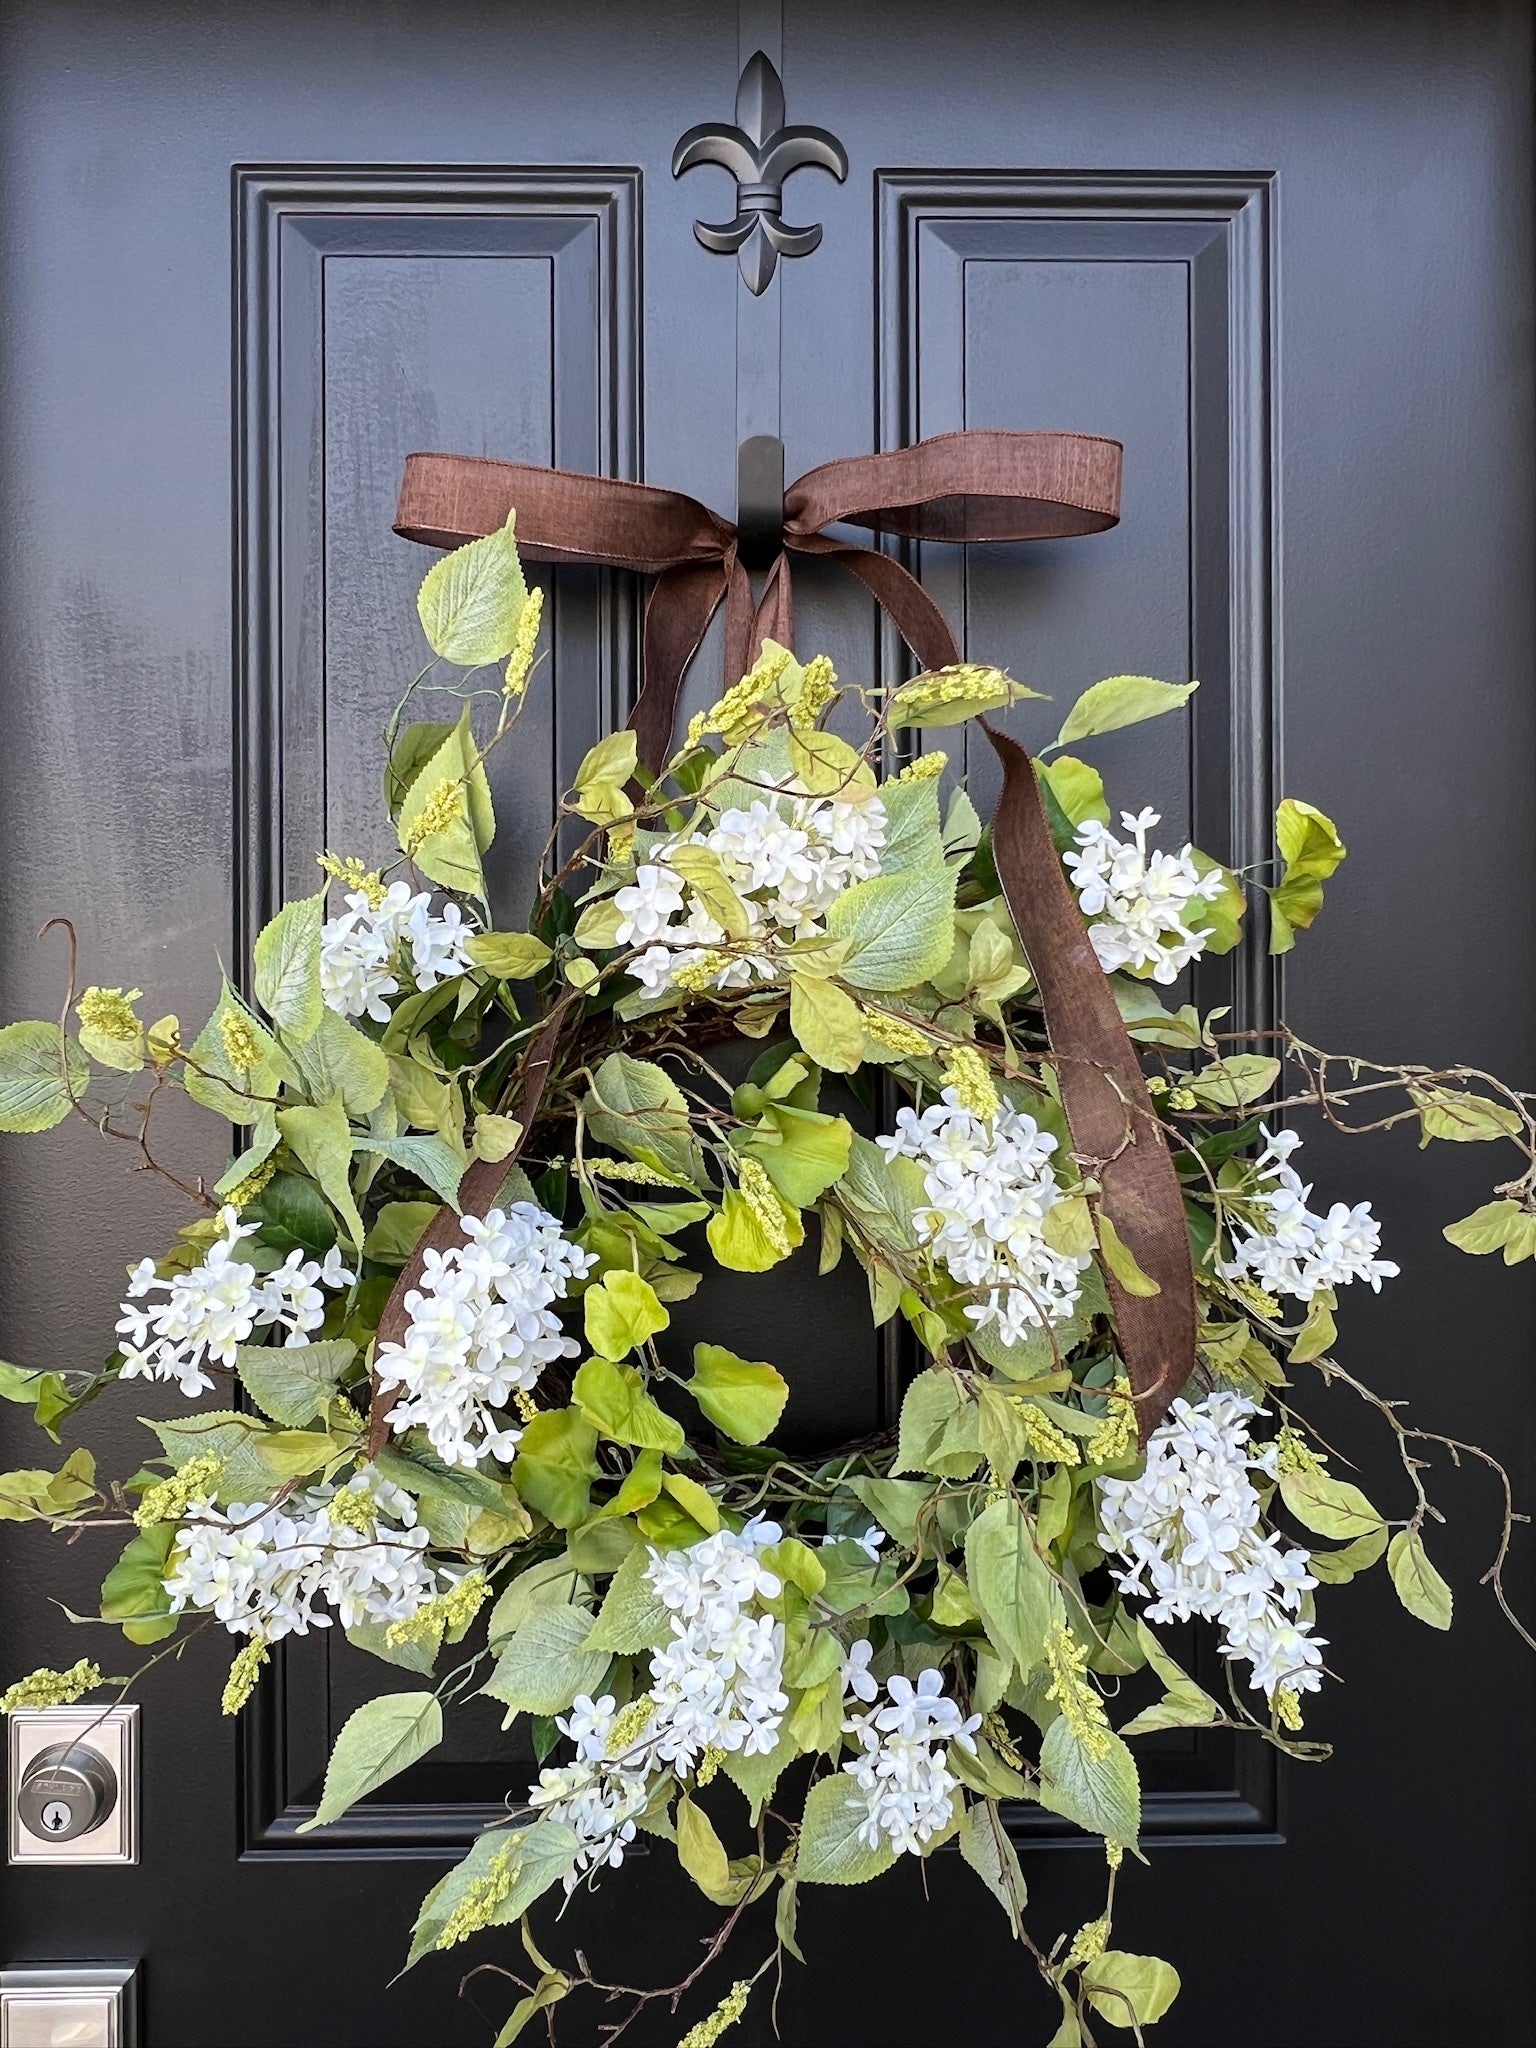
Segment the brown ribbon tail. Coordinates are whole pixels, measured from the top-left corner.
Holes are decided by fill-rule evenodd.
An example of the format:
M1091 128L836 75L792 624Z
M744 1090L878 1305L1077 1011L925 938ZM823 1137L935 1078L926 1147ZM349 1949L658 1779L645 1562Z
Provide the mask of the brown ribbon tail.
M529 1053L518 1110L522 1128L511 1155L501 1160L474 1160L463 1175L458 1192L459 1210L446 1203L439 1208L393 1287L380 1318L375 1345L403 1342L411 1318L404 1299L420 1282L428 1250L443 1251L461 1240L460 1214L482 1216L495 1205L532 1132L553 1065L564 1020L564 1008L557 1008L544 1024ZM375 1460L389 1437L388 1417L398 1397L399 1388L383 1389L376 1371L372 1375L366 1455Z
M627 724L636 733L638 761L658 775L668 761L683 677L722 600L730 593L734 603L734 575L745 576L735 565L733 548L728 561L672 567L658 576L646 606L642 686Z
M902 637L925 668L936 669L959 662L962 657L949 622L931 595L899 561L872 550L838 543L825 536L815 535L789 541L792 550L836 561L867 588L895 624Z
M1199 1314L1183 1200L1169 1150L1145 1087L1142 1071L1062 867L1040 795L1033 762L1022 746L982 721L1003 769L1003 789L993 819L993 852L1003 892L1038 985L1075 1152L1101 1185L1100 1208L1138 1264L1160 1287L1156 1296L1133 1296L1105 1272L1143 1443L1195 1367Z

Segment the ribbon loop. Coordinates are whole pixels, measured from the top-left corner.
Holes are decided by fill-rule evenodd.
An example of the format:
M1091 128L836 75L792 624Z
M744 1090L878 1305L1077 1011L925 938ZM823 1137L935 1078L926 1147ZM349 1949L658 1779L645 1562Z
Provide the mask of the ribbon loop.
M643 685L630 720L641 761L659 772L668 757L683 678L719 606L726 604L726 684L744 675L764 637L793 645L791 560L796 553L833 559L867 587L926 669L962 659L949 621L923 586L896 559L825 532L839 523L931 542L1014 541L1089 534L1119 519L1121 448L1115 441L1080 434L968 430L888 452L833 461L805 474L785 491L783 544L755 601L732 524L686 494L626 481L478 458L415 453L407 458L394 531L431 546L454 547L498 529L516 507L518 548L531 560L617 567L655 576L645 620ZM986 727L1005 774L992 837L999 880L1039 989L1076 1155L1099 1181L1101 1209L1159 1291L1132 1297L1109 1275L1120 1345L1145 1438L1194 1368L1198 1305L1180 1188L1141 1070L1057 855L1030 757L1016 741ZM525 1127L553 1051L546 1047Z

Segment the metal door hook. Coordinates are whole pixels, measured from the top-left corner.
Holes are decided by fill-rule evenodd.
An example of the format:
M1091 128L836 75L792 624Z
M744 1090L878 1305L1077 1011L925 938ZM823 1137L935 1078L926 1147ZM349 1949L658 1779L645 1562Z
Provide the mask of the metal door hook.
M737 445L737 527L739 560L747 570L767 570L782 552L784 524L785 451L782 440L772 435L755 435Z

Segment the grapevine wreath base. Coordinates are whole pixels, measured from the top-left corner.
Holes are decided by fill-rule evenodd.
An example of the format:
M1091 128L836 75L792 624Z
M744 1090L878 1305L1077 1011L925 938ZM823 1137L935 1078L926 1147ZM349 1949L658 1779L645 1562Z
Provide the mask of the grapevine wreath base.
M409 1961L496 1928L522 1991L502 2044L582 1991L605 1998L609 2033L705 1979L733 1931L747 1960L684 2047L713 2043L780 1969L821 1886L857 1884L954 1843L1060 2000L1059 2048L1157 2022L1179 1990L1172 1965L1113 1943L1116 1872L1139 1847L1138 1738L1169 1727L1229 1728L1300 1758L1341 1587L1382 1562L1411 1614L1447 1629L1453 1597L1425 1550L1428 1454L1469 1449L1413 1428L1334 1357L1338 1291L1391 1280L1370 1205L1315 1194L1300 1172L1294 1114L1515 1146L1519 1164L1450 1241L1513 1262L1536 1251L1532 1100L1485 1075L1336 1060L1287 1032L1239 1034L1167 993L1196 958L1236 949L1255 900L1279 952L1313 921L1345 848L1321 811L1287 798L1265 882L1166 841L1135 788L1110 796L1080 745L1184 705L1194 687L1119 676L1086 690L1039 764L998 734L1008 780L991 829L927 738L1035 695L996 669L955 661L886 690L856 688L769 638L746 673L653 760L628 729L600 740L578 768L525 930L493 925L481 865L495 828L485 757L514 736L536 666L541 596L525 586L511 520L431 567L419 609L433 657L388 724L385 785L394 855L322 854L323 887L280 910L197 1030L114 988L70 985L63 1018L0 1031L0 1128L36 1132L80 1115L184 1193L194 1214L172 1247L130 1269L113 1354L99 1374L0 1366L0 1388L52 1434L112 1382L175 1381L186 1401L133 1477L99 1479L90 1451L0 1478L0 1513L63 1532L127 1528L100 1610L153 1665L208 1628L235 1638L223 1711L239 1712L285 1638L328 1626L418 1683L371 1699L340 1730L311 1828L323 1829L439 1743L445 1706L478 1690L528 1722L540 1770L422 1902ZM672 1313L710 1269L765 1274L808 1241L865 1271L872 1323L905 1328L913 1369L893 1428L837 1450L782 1450L789 1388L773 1360L669 1338ZM570 1954L565 1899L611 1877L641 1835L671 1846L722 1922L683 1984L621 1995ZM1103 1841L1104 1911L1076 1930L1033 1932L1004 1811L1034 1800ZM1356 1389L1400 1452L1399 1512L1385 1516L1332 1461L1293 1402L1309 1376ZM241 1137L213 1187L157 1151L157 1106L178 1089ZM128 1689L86 1658L11 1685L6 1709ZM1194 1620L1219 1640L1225 1683L1197 1684L1168 1649L1165 1626ZM1112 1724L1122 1678L1156 1681L1143 1710ZM1105 1032L1103 1060L1073 1050L1073 1017Z

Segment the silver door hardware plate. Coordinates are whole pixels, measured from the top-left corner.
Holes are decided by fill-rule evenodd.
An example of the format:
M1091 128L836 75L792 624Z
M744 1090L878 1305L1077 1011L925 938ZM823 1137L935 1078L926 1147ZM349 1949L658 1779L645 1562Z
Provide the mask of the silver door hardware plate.
M138 1861L139 1765L139 1707L134 1705L100 1708L80 1706L17 1710L9 1719L8 1831L9 1861L21 1864L134 1864Z
M138 2048L136 1966L119 1964L57 1965L0 1969L0 2048L99 2048Z

